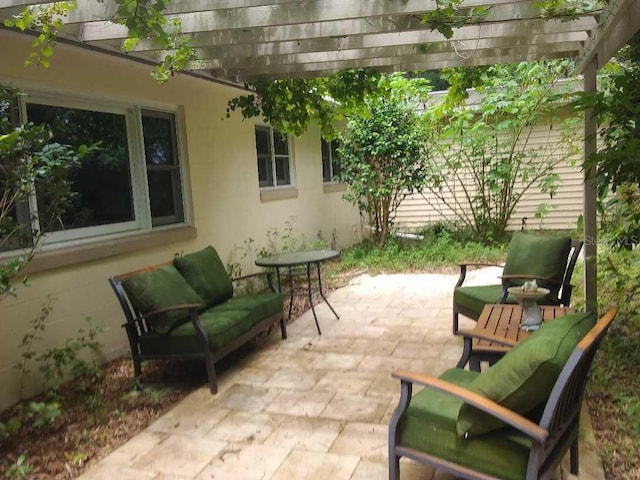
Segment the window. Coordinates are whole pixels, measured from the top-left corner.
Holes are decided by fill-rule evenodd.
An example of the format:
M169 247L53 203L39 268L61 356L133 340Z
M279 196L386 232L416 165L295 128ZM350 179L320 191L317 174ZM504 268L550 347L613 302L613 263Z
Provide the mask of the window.
M342 173L339 155L337 150L338 146L337 140L332 140L330 143L324 140L321 141L322 149L322 158L323 180L326 183L336 183L342 181Z
M259 184L260 188L267 187L291 186L291 172L288 139L287 135L279 132L267 126L256 126L255 132L257 155Z
M72 173L73 195L70 205L60 217L46 218L47 194L36 189L36 196L26 207L26 212L18 212L23 222L31 217L36 219L32 227L46 232L45 244L134 231L149 231L155 227L184 223L183 192L175 113L147 110L132 106L99 105L70 101L62 102L54 98L33 96L23 99L23 120L45 125L54 133L52 141L73 146L98 144L98 150L84 157L79 168Z

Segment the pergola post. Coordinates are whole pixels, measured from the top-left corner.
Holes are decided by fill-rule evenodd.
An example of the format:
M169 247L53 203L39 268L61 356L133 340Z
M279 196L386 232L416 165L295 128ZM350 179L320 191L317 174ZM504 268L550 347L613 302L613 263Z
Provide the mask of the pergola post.
M584 170L584 201L583 208L584 230L584 290L587 311L597 312L597 216L596 191L591 170ZM584 160L588 159L590 155L596 152L596 143L597 125L591 109L584 111ZM595 57L586 64L583 72L585 93L594 93L596 89L597 57Z

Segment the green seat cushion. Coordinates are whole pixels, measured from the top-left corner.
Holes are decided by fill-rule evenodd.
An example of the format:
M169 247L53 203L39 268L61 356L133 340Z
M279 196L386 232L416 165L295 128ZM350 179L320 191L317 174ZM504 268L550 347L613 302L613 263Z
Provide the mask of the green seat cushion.
M207 333L212 351L220 349L245 332L251 329L253 325L250 315L245 311L241 310L219 309L215 307L199 315L200 321ZM141 336L140 341L141 352L148 355L185 354L204 353L202 340L190 321L179 326L166 335L159 335L152 333Z
M133 306L142 314L148 313L172 306L186 304L200 304L204 302L173 266L168 265L127 277L122 280L122 285ZM160 334L166 334L178 325L188 320L189 316L189 311L185 309L159 314L148 319L149 328Z
M454 291L454 305L476 313L476 319L479 315L486 304L493 304L498 303L502 295L502 285L484 285L480 286L457 287ZM505 303L518 303L512 295L508 295Z
M176 256L173 261L174 265L193 289L199 294L207 308L219 304L232 297L233 293L233 288L231 280L224 267L223 263L215 250L211 245L202 250L182 256Z
M283 308L284 296L280 294L271 292L260 292L248 294L236 295L227 301L215 307L219 309L242 310L248 312L254 325L258 323L265 318L269 317L276 314L282 314Z
M511 275L524 274L542 276L556 280L559 283L537 281L538 286L550 289L550 297L557 298L567 265L568 257L571 247L571 237L544 237L521 232L515 232L510 243L503 273L505 275ZM521 285L527 280L512 280L511 285Z
M527 414L546 402L563 367L579 342L595 324L595 315L588 313L572 313L545 323L527 338L504 355L501 360L477 376L467 389L477 393L523 415ZM478 435L506 426L502 422L465 403L460 409L457 424L458 436Z
M498 478L512 480L524 480L531 442L526 436L510 428L478 437L460 438L456 432L456 421L463 402L445 393L429 388L425 388L414 395L407 410L401 419L398 429L399 437L399 444L485 473ZM438 378L467 389L479 374L461 369L452 369L446 372Z

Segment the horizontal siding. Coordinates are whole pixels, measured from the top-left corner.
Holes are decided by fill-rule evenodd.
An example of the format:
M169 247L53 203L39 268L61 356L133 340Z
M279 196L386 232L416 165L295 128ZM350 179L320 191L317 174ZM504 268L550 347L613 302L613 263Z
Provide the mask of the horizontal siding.
M555 167L555 172L559 175L560 180L557 193L551 198L533 186L520 200L508 226L509 230L520 229L523 217L527 217L526 226L531 229L543 228L548 229L574 229L583 210L583 174L580 167L581 155L573 155L569 161L564 160ZM455 211L450 209L430 192L425 191L421 194L411 194L404 199L396 213L395 222L397 227L405 229L414 229L433 223L443 221L452 221L456 218ZM556 152L554 156L560 159L567 154L557 132L542 124L532 131L528 144L533 148L545 145ZM544 201L551 207L549 212L543 219L535 218L535 211ZM460 199L464 198L462 186L457 185L454 193L446 196L450 202L456 195ZM464 208L465 202L458 208Z

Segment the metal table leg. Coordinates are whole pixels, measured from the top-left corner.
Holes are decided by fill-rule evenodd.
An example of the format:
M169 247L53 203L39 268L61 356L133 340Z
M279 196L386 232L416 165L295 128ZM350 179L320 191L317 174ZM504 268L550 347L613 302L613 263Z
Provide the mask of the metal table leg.
M318 281L319 290L321 297L333 313L337 319L341 318L339 316L328 301L324 294L322 286L320 267L320 262L317 262L316 265L317 269Z

